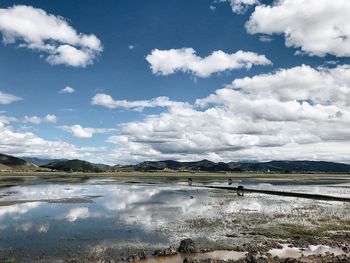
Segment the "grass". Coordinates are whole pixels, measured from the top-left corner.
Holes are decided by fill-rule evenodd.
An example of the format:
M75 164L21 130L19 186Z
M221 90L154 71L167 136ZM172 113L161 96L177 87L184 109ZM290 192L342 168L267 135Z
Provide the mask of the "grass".
M242 178L273 179L283 179L294 180L306 182L319 182L318 178L329 178L330 176L334 178L339 177L348 177L350 174L325 174L321 173L315 174L301 174L265 173L220 173L198 172L193 173L191 172L141 172L133 171L131 172L113 172L91 173L73 172L75 173L57 172L0 172L0 176L26 176L49 177L85 177L89 178L94 177L172 177L183 178L194 177L198 178L202 177L227 178L238 179Z
M16 262L15 259L9 259L1 260L0 258L0 263L15 263Z
M328 232L333 231L350 231L350 221L344 220L345 221L340 221L329 223L322 223L314 226L298 224L280 224L273 227L269 226L268 228L257 228L254 230L257 234L272 238L283 238L298 237L302 238L315 237L322 237L327 236Z

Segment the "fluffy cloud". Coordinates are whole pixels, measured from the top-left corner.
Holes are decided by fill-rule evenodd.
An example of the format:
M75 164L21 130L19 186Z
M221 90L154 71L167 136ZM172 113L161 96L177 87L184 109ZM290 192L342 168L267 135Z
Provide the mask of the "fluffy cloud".
M168 75L179 71L191 73L198 77L209 77L211 74L236 69L244 68L249 69L254 65L268 65L273 64L263 55L259 55L253 52L245 52L240 50L235 53L229 54L222 51L215 51L210 55L203 58L196 55L196 51L191 48L184 48L180 49L161 50L157 49L152 50L151 54L147 55L146 60L150 63L153 74Z
M273 5L263 5L257 6L246 25L248 32L252 34L261 33L270 35L275 34L284 34L286 46L291 47L300 48L302 53L306 53L310 55L321 56L328 54L339 56L350 56L350 28L348 24L348 20L350 11L350 2L346 0L334 0L330 1L326 0L281 0L275 1Z
M257 0L219 0L216 2L229 2L229 3L231 6L233 12L235 13L242 14L246 12L249 7L250 6L259 4L259 1Z
M180 103L173 101L172 101L167 97L158 97L151 100L140 100L136 101L120 100L114 100L111 96L107 94L99 93L94 96L91 101L92 106L93 105L97 105L105 107L111 109L119 108L132 110L141 111L145 108L160 107L167 107L174 106Z
M28 123L38 124L45 123L56 123L57 121L57 117L55 115L49 114L44 117L32 116L26 116L22 119L17 121Z
M115 130L116 129L108 128L83 128L82 126L78 125L74 125L70 126L59 126L59 128L63 130L73 134L75 137L84 138L91 138L94 134L99 133L105 133L110 132Z
M304 65L288 69L282 69L270 74L263 74L248 78L236 79L229 85L204 98L197 100L194 106L179 103L169 107L161 114L147 116L143 121L126 123L122 127L122 134L109 137L108 142L116 144L118 148L109 155L119 161L127 162L130 158L136 162L151 159L162 159L195 160L206 158L217 161L246 160L296 159L329 160L349 162L350 154L347 150L350 146L349 126L350 122L350 66L345 65L330 69L324 68L314 68Z
M78 33L74 28L70 26L64 18L47 13L43 10L30 6L20 5L16 5L5 9L0 9L0 31L2 34L4 43L7 44L19 43L19 47L26 48L48 54L46 60L51 64L63 64L75 67L84 67L92 63L96 57L103 49L100 40L93 34L89 35Z
M21 98L16 96L8 93L4 93L0 91L0 104L8 104L18 101L23 99Z
M106 162L110 161L113 165L113 160L107 158L109 153L105 147L79 147L67 142L59 140L46 140L38 136L31 132L16 131L5 123L4 123L0 117L0 152L6 154L18 156L25 156L56 159L56 158L77 159L75 158L96 162Z
M71 87L68 86L59 91L59 93L63 94L70 93L74 93L75 91L75 89Z
M25 156L33 156L51 158L76 158L83 155L79 153L79 149L73 145L62 141L48 141L41 138L30 132L14 132L11 128L7 127L4 123L0 122L0 152L5 154Z
M47 114L47 115L43 117L33 116L26 116L22 118L11 117L11 116L0 115L0 122L7 124L11 122L31 123L33 124L50 123L55 123L57 122L57 118L56 115L51 114Z
M49 114L44 117L44 121L51 123L56 123L57 121L57 116L56 116L52 114Z

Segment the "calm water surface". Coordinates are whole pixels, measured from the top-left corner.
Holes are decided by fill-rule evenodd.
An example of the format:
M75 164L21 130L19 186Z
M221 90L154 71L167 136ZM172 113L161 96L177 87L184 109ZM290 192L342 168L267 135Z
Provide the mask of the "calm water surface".
M217 242L234 245L236 241L232 236L243 238L243 234L258 226L272 227L284 223L312 224L316 220L349 220L350 214L349 204L254 194L248 194L243 197L238 197L235 192L217 190L197 189L187 185L185 179L178 179L110 178L91 179L77 183L54 182L35 178L31 183L0 189L0 254L4 257L39 257L44 254L53 258L82 253L118 255L122 255L141 250L151 251L171 245L178 245L181 240L188 237L194 238L204 243ZM264 180L243 179L231 186L242 184L250 188L308 192L350 197L350 184L345 182L340 184L328 183L299 183ZM211 185L226 185L226 179L208 178L202 181ZM202 184L200 179L194 183ZM154 181L158 184L148 184Z

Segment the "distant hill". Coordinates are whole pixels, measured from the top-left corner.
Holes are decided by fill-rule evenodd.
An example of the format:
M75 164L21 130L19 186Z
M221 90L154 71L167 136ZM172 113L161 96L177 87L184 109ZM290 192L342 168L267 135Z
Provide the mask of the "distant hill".
M111 167L111 166L105 164L99 163L98 163L94 164L94 165L103 171L110 171Z
M55 162L51 163L41 166L42 167L60 171L71 172L103 172L103 170L101 169L96 165L92 163L86 161L75 159L74 160L70 160Z
M218 172L277 172L281 173L304 172L346 173L350 173L350 165L348 164L330 162L320 161L281 161L259 162L231 162L227 163L221 162L216 163L211 161L205 160L194 162L181 162L170 160L163 161L149 161L143 162L134 166L135 171L159 171L163 170L186 171L195 171Z
M350 165L348 164L330 162L322 161L269 161L271 162L251 163L242 163L239 167L244 171L255 171L262 172L266 171L277 172L319 172L342 173L346 173L350 172Z
M191 162L180 162L172 160L156 161L147 161L134 165L129 165L123 166L119 165L111 166L103 164L96 164L81 160L54 160L35 158L20 158L0 153L0 171L43 171L52 170L70 172L102 172L106 171L110 172L133 171L149 172L166 171L210 172L261 172L284 173L350 173L350 164L321 161L280 161L258 162L230 162L226 163L222 162L213 162L208 160L204 160ZM45 164L38 166L32 162ZM54 161L47 164L46 161Z
M0 152L0 170L4 171L35 171L39 169L37 165L28 162L24 160L23 159L8 155L2 154Z
M177 170L200 171L219 172L222 171L237 171L236 167L230 165L222 162L217 163L207 160L203 160L195 162L181 162L170 160L166 160L164 161L149 161L143 162L134 166L134 169L138 171L154 171L167 169L172 170Z
M20 158L30 163L32 163L39 166L45 165L50 163L64 161L68 159L49 159L33 157L22 157Z

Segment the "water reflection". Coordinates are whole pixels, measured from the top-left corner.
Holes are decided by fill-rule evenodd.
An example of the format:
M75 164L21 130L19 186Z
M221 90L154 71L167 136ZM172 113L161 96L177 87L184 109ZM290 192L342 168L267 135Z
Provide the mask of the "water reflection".
M171 244L178 244L181 239L189 237L210 241L225 240L227 234L239 235L253 227L260 226L269 227L273 225L286 223L311 224L316 220L329 220L333 218L349 220L349 204L338 202L330 202L254 194L238 197L236 193L218 190L197 189L179 181L166 182L155 185L143 183L141 179L136 179L142 183L134 184L114 179L94 179L83 183L68 184L43 182L17 186L6 189L0 189L1 200L0 211L0 252L6 255L10 250L26 248L30 253L35 253L40 248L54 254L68 248L74 251L104 253L109 247L117 253L132 249L153 249L166 247ZM271 183L256 183L248 182L247 186L256 188L318 192L350 196L350 188L328 185L275 185ZM81 198L90 198L92 203L80 202ZM62 203L56 200L67 200ZM56 202L46 202L54 199ZM217 181L212 183L221 184ZM19 199L21 203L16 204Z

